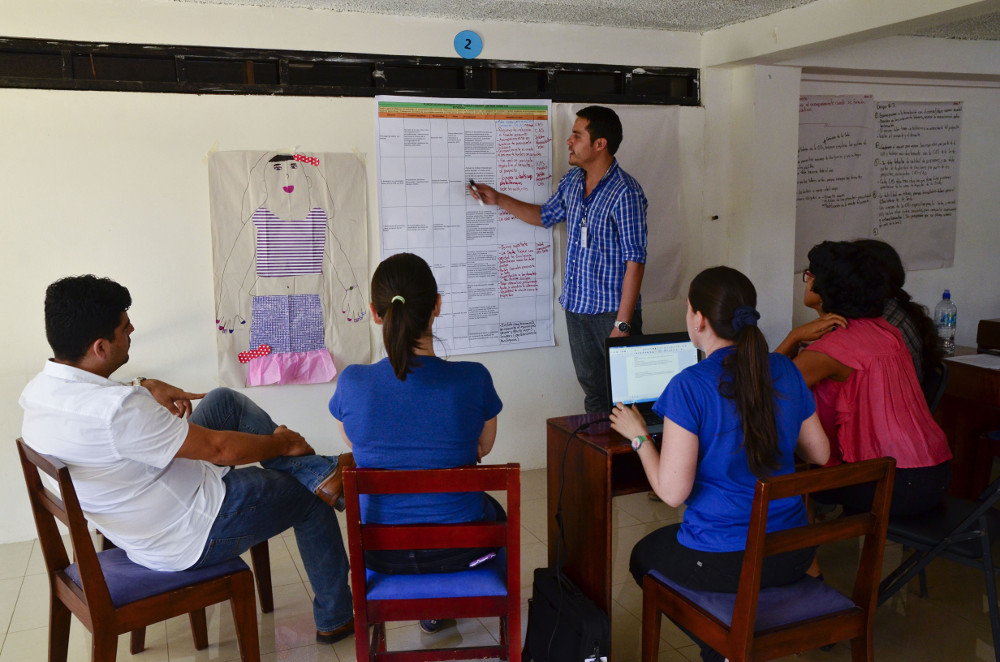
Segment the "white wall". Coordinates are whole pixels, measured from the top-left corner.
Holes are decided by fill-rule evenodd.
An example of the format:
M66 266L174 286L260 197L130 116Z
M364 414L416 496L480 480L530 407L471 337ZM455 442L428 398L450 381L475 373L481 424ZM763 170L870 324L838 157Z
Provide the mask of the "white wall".
M730 107L733 140L730 146L734 161L730 187L734 200L731 216L728 264L744 272L755 285L758 295L758 309L761 314L760 327L772 346L776 346L786 332L791 308L788 274L792 271L794 241L797 131L789 131L788 126L797 125L798 91L798 71L792 67L748 66L731 70L733 95Z
M92 272L114 278L129 288L135 301L129 315L136 327L130 361L116 377L155 376L192 390L207 390L217 385L206 154L211 150L303 149L318 152L356 152L368 159L369 275L377 263L378 247L373 99L157 94L0 89L0 154L0 195L4 201L0 271L8 322L0 333L0 343L10 349L0 372L0 440L0 493L0 502L10 504L0 519L0 544L35 536L12 439L19 435L21 416L17 395L50 355L44 336L42 306L45 286L64 275ZM5 36L402 53L450 56L452 35L467 26L458 23L336 14L329 12L228 8L147 0L130 0L127 12L121 2L44 0L0 3L0 25ZM573 372L562 313L556 312L556 347L472 356L490 370L505 405L492 462L520 461L526 469L544 466L545 418L582 411L582 394ZM696 66L697 37L627 31L485 24L477 27L488 47L483 57L559 61L629 62L650 65ZM248 393L284 423L304 433L320 453L346 450L326 407L336 384L248 389ZM703 108L689 108L681 113L683 178L692 188L684 209L699 215ZM683 324L683 304L668 303L649 308L647 326ZM675 231L687 233L688 220L680 218ZM560 140L556 140L556 158L565 158Z

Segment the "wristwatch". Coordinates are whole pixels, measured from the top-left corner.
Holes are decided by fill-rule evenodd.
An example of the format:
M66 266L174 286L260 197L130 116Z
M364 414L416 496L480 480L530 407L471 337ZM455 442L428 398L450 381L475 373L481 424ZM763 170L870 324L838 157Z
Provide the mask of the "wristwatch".
M619 331L623 333L629 334L632 330L631 326L629 322L625 321L616 320L615 324L615 328Z
M132 386L141 386L143 381L144 381L148 378L144 377L137 377L133 379L130 382Z
M631 445L633 450L637 452L642 445L644 443L650 439L644 435L640 435L631 440Z

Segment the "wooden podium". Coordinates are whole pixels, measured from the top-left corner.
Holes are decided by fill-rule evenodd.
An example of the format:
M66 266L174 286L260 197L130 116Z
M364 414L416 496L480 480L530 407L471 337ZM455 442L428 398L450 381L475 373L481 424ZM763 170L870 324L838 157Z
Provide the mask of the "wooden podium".
M650 490L638 455L632 450L629 441L612 431L605 414L590 414L547 419L548 548L549 566L555 566L561 559L565 574L589 597L610 616L612 571L612 500L614 496ZM564 542L560 537L556 514L561 502ZM590 427L574 436L575 429L589 423Z

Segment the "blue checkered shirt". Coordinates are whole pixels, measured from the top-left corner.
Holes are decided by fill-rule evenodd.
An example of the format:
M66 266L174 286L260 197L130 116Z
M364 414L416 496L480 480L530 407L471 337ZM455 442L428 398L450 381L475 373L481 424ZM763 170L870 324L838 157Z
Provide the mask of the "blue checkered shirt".
M562 178L554 195L541 208L542 225L547 228L563 221L568 221L568 235L563 287L559 300L564 309L572 313L593 314L618 311L627 261L645 263L647 234L646 213L648 204L639 182L622 170L616 159L588 197L584 198L585 170L575 166ZM583 218L587 218L587 247L581 244L581 228ZM638 299L636 309L641 308Z

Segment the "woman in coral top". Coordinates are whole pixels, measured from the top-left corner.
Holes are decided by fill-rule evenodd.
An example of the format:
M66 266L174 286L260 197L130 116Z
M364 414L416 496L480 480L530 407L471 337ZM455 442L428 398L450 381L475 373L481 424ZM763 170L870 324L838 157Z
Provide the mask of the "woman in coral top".
M917 514L939 505L951 479L950 452L943 431L933 420L918 381L913 362L898 329L880 317L891 290L884 273L863 249L854 243L826 241L809 250L809 267L804 274L806 285L804 305L819 304L826 317L793 330L776 351L791 356L815 395L819 418L831 442L830 465L888 456L897 460L892 506L893 514ZM848 510L864 510L871 502L874 485L864 485L815 494L817 502L843 505ZM827 332L798 352L800 341L815 338L818 324Z

